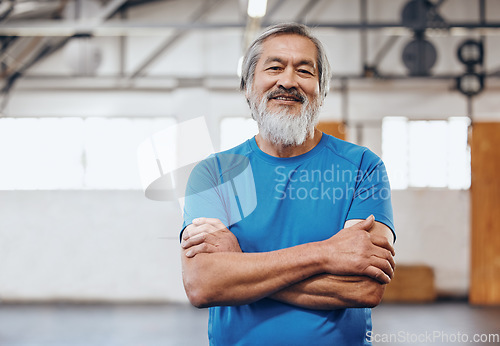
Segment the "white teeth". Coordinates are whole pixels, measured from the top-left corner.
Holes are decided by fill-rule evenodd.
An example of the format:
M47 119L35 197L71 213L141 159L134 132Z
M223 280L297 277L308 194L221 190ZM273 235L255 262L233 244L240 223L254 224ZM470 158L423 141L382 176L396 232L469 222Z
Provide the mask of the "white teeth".
M291 101L295 101L295 99L293 98L279 97L275 98L279 100Z

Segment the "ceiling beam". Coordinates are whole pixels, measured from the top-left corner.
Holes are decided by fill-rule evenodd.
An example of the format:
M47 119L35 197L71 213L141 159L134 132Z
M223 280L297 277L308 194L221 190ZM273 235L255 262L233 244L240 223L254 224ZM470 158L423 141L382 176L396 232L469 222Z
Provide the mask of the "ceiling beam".
M4 79L4 84L0 92L4 95L3 100L0 105L0 111L3 111L4 108L8 99L7 95L17 80L22 77L25 72L32 66L62 48L75 35L62 35L62 37L49 37L43 45L34 49L30 53L31 58L24 58L22 57L16 61L14 68L6 68ZM121 6L127 2L127 0L110 0L98 15L90 19L89 23L94 27L102 24L111 16L116 13ZM46 35L31 35L34 41Z
M94 19L92 20L97 22L102 23L115 14L123 5L127 3L127 0L111 0L111 1L106 4L106 5Z
M158 23L132 21L120 22L108 22L97 25L89 21L67 21L51 20L45 21L34 20L28 21L4 23L0 23L0 36L72 36L78 34L87 34L97 36L140 36L163 35L172 29L181 30L201 30L244 29L247 24L243 22L230 22L208 23L195 22L173 23L158 22ZM401 23L395 22L378 22L360 23L354 22L350 23L330 22L308 22L308 25L315 28L325 28L341 30L369 30L392 29L407 29ZM449 29L462 29L469 30L492 29L487 32L500 34L496 29L500 29L500 22L451 22L447 24ZM274 23L270 22L264 24L269 25Z
M136 78L142 74L155 60L163 54L169 49L178 41L186 35L191 30L188 28L183 28L178 30L171 36L157 47L139 66L130 76L130 78ZM210 1L204 1L200 7L190 16L190 22L195 23L197 22L209 14L215 7L225 0L214 0Z

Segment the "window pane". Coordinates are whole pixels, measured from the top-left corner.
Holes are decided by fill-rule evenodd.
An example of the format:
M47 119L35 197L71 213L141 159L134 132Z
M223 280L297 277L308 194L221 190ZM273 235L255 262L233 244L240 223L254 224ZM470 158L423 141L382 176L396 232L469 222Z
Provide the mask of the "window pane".
M401 117L384 117L382 125L382 154L384 162L386 166L392 190L393 189L406 189L408 186L408 122L407 118Z
M256 122L252 119L244 117L233 117L229 118L224 118L221 122L220 128L221 132L220 150L226 150L238 145L251 138L258 133L258 127Z
M82 162L83 142L82 119L76 118L45 118L41 119L35 118L0 118L0 158L2 165L0 172L0 189L8 190L19 189L55 189L60 188L69 189L80 188L83 180L83 169Z
M9 190L22 189L26 190L39 189L47 190L56 189L141 189L137 161L137 146L152 134L176 123L172 118L150 119L92 118L87 119L73 118L0 118L0 157L2 164L0 171L0 189Z
M447 187L447 122L443 121L411 121L409 129L410 133L409 154L409 185L417 187Z
M154 133L174 124L175 120L171 118L151 119L101 118L88 118L85 122L85 148L86 160L85 187L97 189L141 189L141 183L137 161L137 149L140 143Z
M466 189L470 187L470 151L467 144L467 137L469 121L468 117L459 117L451 118L447 121L409 121L405 118L397 117L388 117L383 119L382 132L382 146L383 158L387 168L392 189L403 189L409 187L447 187L453 189Z

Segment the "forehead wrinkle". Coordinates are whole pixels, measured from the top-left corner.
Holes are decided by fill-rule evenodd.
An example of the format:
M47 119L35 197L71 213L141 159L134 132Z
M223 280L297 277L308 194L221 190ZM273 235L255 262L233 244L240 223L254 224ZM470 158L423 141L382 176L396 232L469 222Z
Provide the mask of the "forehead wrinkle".
M284 59L281 58L276 56L270 56L269 58L268 56L264 62L264 64L268 64L272 62L278 62L284 64Z

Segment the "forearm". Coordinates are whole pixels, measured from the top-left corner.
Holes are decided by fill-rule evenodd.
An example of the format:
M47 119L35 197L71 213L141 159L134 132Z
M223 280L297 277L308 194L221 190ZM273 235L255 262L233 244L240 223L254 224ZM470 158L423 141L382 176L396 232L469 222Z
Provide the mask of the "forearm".
M330 310L344 308L373 307L379 304L383 296L386 285L367 276L354 276L322 274L305 280L290 286L268 297L282 302L306 308L322 310ZM370 233L386 237L392 243L393 238L392 233L388 227L380 223L376 222ZM351 220L346 222L345 227L351 226L363 220Z
M266 297L291 285L302 281L310 277L324 272L323 259L319 252L320 243L309 243L285 249L263 253L243 253L233 252L201 253L192 258L185 257L185 250L182 251L183 279L188 297L192 304L198 307L204 307L220 305L236 305L247 304Z
M366 276L341 276L326 274L322 274L307 279L287 287L267 297L275 300L304 308L319 310L330 310L348 308L374 307L380 303L386 286Z
M290 301L299 300L295 305L313 306L312 298L327 299L326 308L343 307L347 304L358 306L364 304L348 295L343 296L338 293L353 288L345 286L345 280L351 283L362 282L357 285L363 287L364 281L356 281L351 278L331 280L324 282L315 282L319 279L305 280L324 273L339 275L356 275L370 277L382 283L388 283L393 275L393 249L385 237L371 236L367 232L373 225L373 216L347 229L342 230L332 237L323 241L304 244L275 251L259 253L242 253L236 238L218 219L201 219L187 227L183 234L182 249L183 282L190 302L197 307L204 307L220 305L238 305L247 304L272 295L296 283L302 283L296 287L278 294L274 298ZM313 284L314 291L310 292L304 289Z

